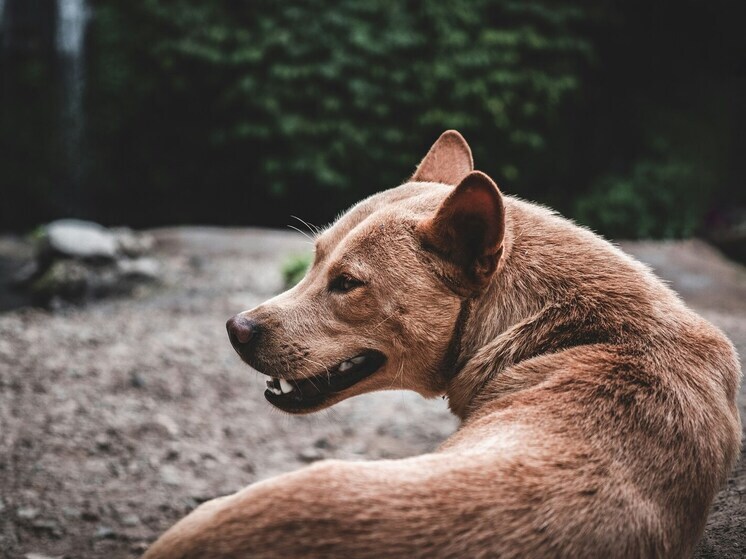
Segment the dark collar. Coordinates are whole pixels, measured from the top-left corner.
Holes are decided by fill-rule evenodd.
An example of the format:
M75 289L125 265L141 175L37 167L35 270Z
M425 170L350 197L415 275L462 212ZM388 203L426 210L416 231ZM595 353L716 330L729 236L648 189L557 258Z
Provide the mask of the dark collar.
M472 304L474 299L467 297L462 300L461 307L457 319L455 323L450 341L440 367L441 372L444 378L449 381L458 375L463 365L460 359L462 351L462 338L464 333L465 327L470 315Z

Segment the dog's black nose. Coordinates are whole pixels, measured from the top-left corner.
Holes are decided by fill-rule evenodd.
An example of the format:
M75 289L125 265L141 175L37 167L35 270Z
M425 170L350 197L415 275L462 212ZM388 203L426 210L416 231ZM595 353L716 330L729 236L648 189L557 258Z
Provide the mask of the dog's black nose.
M239 315L236 315L227 321L226 326L230 340L235 349L240 353L245 350L252 340L256 339L259 332L259 326L257 322Z

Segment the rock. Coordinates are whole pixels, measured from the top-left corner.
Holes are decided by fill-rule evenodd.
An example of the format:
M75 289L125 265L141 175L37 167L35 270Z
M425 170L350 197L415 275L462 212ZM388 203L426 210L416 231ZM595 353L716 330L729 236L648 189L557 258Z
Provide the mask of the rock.
M149 545L147 542L141 541L142 542L137 542L131 545L130 550L134 553L141 554L148 550Z
M331 446L327 438L322 437L317 439L314 443L314 447L318 449L327 449Z
M155 241L153 237L145 233L137 233L126 227L110 229L115 236L118 249L120 253L129 257L134 258L139 257L152 251L155 245Z
M99 514L93 511L89 510L86 510L82 512L80 516L82 520L89 522L93 522L98 521L100 517Z
M22 286L29 283L40 274L40 267L38 261L33 260L26 261L12 274L11 285L18 286Z
M153 281L158 279L160 275L160 265L158 261L153 258L142 257L136 259L118 260L117 265L118 271L123 277Z
M47 519L40 519L32 522L31 525L34 529L41 531L47 532L51 535L56 538L62 537L62 529L59 523L53 520Z
M16 511L18 518L25 520L32 520L38 517L39 513L40 513L39 509L29 506L24 507L19 507Z
M50 556L45 554L32 552L30 553L26 553L24 556L25 559L63 559L64 556L59 555L57 556Z
M116 236L101 225L91 222L72 219L63 219L48 224L44 231L43 237L46 248L53 253L59 254L73 258L112 260L116 257L119 248Z
M89 272L83 263L72 260L56 260L30 286L30 291L39 298L50 299L56 296L71 299L82 297L85 293L89 285Z
M167 432L170 437L179 437L179 428L176 422L168 415L164 413L157 413L154 419L156 424L163 428Z
M140 519L137 515L133 514L127 514L121 517L121 521L122 525L130 527L140 525Z
M180 471L176 467L168 465L161 466L160 475L162 480L166 485L175 486L180 486L183 482L182 477Z
M307 463L313 462L324 459L324 454L317 448L309 448L301 451L297 455L300 460Z
M180 456L179 450L172 448L167 451L167 452L164 458L167 461L173 461L177 460Z
M35 261L27 264L19 272L13 285L23 287L30 296L53 310L57 307L56 303L75 302L117 294L137 294L142 284L156 282L161 276L161 266L158 260L144 256L155 244L151 236L134 232L128 229L109 230L95 223L70 219L53 222L42 228L37 246Z
M144 388L146 383L143 376L139 372L135 371L131 371L129 378L130 385L134 388Z
M111 528L107 526L99 526L96 531L94 535L94 539L114 539L117 537L117 533Z
M110 451L112 447L112 444L107 435L103 434L100 434L95 437L95 442L97 450L104 452Z
M62 506L62 512L64 516L73 519L77 519L82 516L81 512L78 508L70 506Z

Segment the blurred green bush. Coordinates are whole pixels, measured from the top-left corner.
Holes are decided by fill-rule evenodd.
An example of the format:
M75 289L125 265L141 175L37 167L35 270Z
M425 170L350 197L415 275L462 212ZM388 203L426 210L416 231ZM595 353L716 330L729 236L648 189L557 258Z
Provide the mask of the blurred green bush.
M312 254L296 254L289 257L284 261L281 267L285 288L288 289L299 283L312 263Z
M713 19L727 13L725 0L714 0L712 5L683 0L674 9L683 24L669 23L674 8L635 1L622 4L607 0L468 0L405 2L389 0L363 0L286 2L221 0L92 0L94 11L88 42L85 107L86 129L83 183L60 193L49 95L28 95L51 80L48 71L11 73L5 92L14 100L32 99L31 104L0 121L0 133L10 149L0 152L0 179L8 183L12 209L0 210L4 225L19 228L61 213L134 226L187 222L283 226L292 213L319 224L363 196L402 183L439 133L457 127L471 142L478 167L492 175L506 192L545 202L607 234L626 237L690 235L702 222L703 213L715 203L740 201L743 195L731 193L743 174L733 113L744 114L740 89L731 87L732 58L744 39L734 17L725 27ZM651 148L661 137L668 147L665 154Z
M120 187L104 180L121 156L121 137L131 138L129 169L146 171L145 183L160 192L180 192L173 205L192 207L199 197L207 197L224 211L227 204L214 197L237 195L241 214L232 203L233 218L252 220L251 205L302 198L329 216L363 195L399 184L412 170L429 145L445 128L457 128L473 139L477 158L501 176L518 181L529 169L532 153L546 148L544 131L567 95L578 88L578 69L592 57L592 45L573 27L589 18L585 12L567 3L479 0L400 2L385 0L349 0L332 4L319 0L298 3L177 0L128 2L98 1L93 49L98 133L94 144L103 150L101 183L111 185L115 197ZM154 136L137 137L145 129Z

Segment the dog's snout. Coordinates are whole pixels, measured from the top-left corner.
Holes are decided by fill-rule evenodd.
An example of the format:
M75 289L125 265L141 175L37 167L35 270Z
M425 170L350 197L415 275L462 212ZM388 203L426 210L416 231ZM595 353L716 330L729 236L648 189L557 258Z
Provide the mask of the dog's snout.
M226 326L230 341L236 350L243 354L253 340L257 338L259 331L259 326L257 322L242 316L236 315L227 321Z

